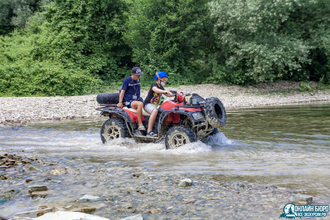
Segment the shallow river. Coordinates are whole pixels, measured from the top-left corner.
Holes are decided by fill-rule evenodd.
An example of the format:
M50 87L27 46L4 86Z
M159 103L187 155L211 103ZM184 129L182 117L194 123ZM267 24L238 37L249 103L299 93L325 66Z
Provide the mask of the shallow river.
M115 141L105 145L101 143L99 131L103 121L89 120L32 124L27 127L12 129L6 129L0 128L0 154L8 152L20 154L24 149L24 154L39 158L51 158L51 160L76 160L77 164L99 162L118 162L126 165L142 167L149 172L200 174L214 175L214 178L254 182L289 188L293 191L309 194L316 198L321 203L330 205L330 103L317 103L315 104L297 105L274 107L266 107L240 110L227 112L227 123L220 133L205 140L196 142L174 150L164 150L164 143L153 144L137 143L131 139Z

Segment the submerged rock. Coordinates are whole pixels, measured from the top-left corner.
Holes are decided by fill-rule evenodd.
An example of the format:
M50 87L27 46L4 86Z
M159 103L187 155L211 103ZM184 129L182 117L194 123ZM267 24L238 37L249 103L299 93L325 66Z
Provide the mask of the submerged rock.
M188 179L185 179L181 180L181 181L178 186L181 187L185 187L193 185L192 184L192 180Z
M80 208L76 210L73 211L77 212L80 212L90 214L96 211L97 208L95 207L82 207L84 208Z
M81 201L96 201L100 199L100 197L96 196L88 195L84 195L83 197L78 200Z
M130 216L125 218L119 219L122 220L143 220L144 219L142 215L140 214L132 216Z
M38 208L38 210L41 210L37 213L37 217L39 217L47 213L54 212L58 211L57 210L57 209L53 207L51 208L47 207L49 206L44 205L40 205Z
M47 191L34 191L36 192L31 192L30 195L32 198L37 197L44 198L49 195L49 192Z
M301 194L295 194L290 197L290 201L294 203L307 204L311 203L312 201L312 196Z
M50 174L53 175L62 175L67 173L67 172L66 168L60 167L56 167L55 169L50 171Z
M52 213L47 213L37 218L32 218L35 220L75 220L79 219L88 220L109 220L109 219L97 216L84 213L76 212L56 211L58 212Z
M48 190L47 186L39 185L33 185L35 186L30 186L28 187L29 195L32 197L39 197L44 198L50 193L46 190Z
M48 190L47 186L39 185L33 185L35 186L30 186L29 185L28 190L30 193L38 191L47 191Z

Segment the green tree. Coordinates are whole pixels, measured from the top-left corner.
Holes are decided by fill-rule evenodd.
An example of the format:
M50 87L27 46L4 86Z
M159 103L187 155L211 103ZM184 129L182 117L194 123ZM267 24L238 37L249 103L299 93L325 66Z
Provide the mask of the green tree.
M242 67L244 73L252 78L256 81L274 80L283 76L302 69L302 64L309 62L308 58L310 46L306 45L302 39L294 35L289 35L281 30L284 23L288 21L290 14L294 9L292 5L293 0L281 0L277 1L273 0L235 0L231 1L217 0L210 3L211 15L217 19L216 27L215 31L221 44L227 48L226 60L226 64L233 67Z
M69 95L82 95L98 91L100 88L100 80L96 77L92 75L86 70L78 68L68 68L59 63L53 62L49 60L36 60L31 56L36 40L41 35L26 34L15 32L10 36L0 37L0 96L29 96L33 95L42 96Z
M128 1L129 9L127 13L127 25L125 37L133 51L133 61L142 67L144 72L149 73L143 78L153 79L153 74L158 70L162 70L168 72L170 76L170 82L178 84L193 83L200 82L204 80L210 68L209 60L215 48L213 31L214 21L210 18L208 10L207 0L202 0L198 1L192 0L136 0L132 1Z
M45 38L38 40L38 45L34 48L33 55L35 60L51 60L62 64L68 68L75 67L86 69L91 73L100 75L104 79L110 78L114 80L122 77L117 74L119 68L125 66L121 61L130 52L122 39L121 31L122 27L122 11L125 10L125 5L119 0L81 0L77 1L73 0L57 0L48 6L48 10L44 15L46 19L45 26Z
M290 79L305 80L321 81L326 83L330 83L330 28L330 1L324 0L310 1L304 0L296 1L292 2L293 11L285 24L283 24L283 32L297 37L303 40L305 44L311 47L309 55L309 59L311 62L303 64L303 74L298 75L298 74L293 75Z
M40 12L46 9L46 5L52 0L0 0L0 35L6 35L12 31L16 28L24 28L29 18L36 12Z
M28 26L26 30L14 31L8 36L0 38L0 94L21 96L30 95L79 95L99 91L101 87L121 80L125 74L125 61L131 52L122 39L123 22L122 17L125 6L120 0L57 0L47 6L47 11L43 13L37 13L28 20Z

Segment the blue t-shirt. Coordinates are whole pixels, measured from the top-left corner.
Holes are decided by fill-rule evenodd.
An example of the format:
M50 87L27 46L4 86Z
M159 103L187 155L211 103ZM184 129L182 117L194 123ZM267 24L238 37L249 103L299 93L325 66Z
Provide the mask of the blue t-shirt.
M122 90L125 90L124 99L125 101L129 101L136 100L140 97L140 80L133 80L131 76L128 76L123 82ZM133 98L134 94L136 97L136 99Z

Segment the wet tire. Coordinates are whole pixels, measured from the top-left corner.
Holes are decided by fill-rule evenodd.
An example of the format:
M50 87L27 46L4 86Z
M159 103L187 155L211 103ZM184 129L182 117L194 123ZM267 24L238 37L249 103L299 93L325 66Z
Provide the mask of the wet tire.
M96 99L99 104L117 104L119 101L119 93L101 93L99 94L98 94Z
M191 129L187 128L183 126L177 126L179 127L174 127L170 128L165 137L165 143L166 149L172 149L177 148L189 143L196 142L197 140L196 136Z
M107 143L110 140L121 138L124 138L128 136L128 132L126 127L124 123L120 120L116 118L111 118L104 122L104 123L102 126L100 134L101 135L101 139L103 143Z
M207 120L212 127L216 128L224 126L226 123L226 112L224 107L222 103L218 98L213 97L211 98L207 98L204 107L205 111Z

